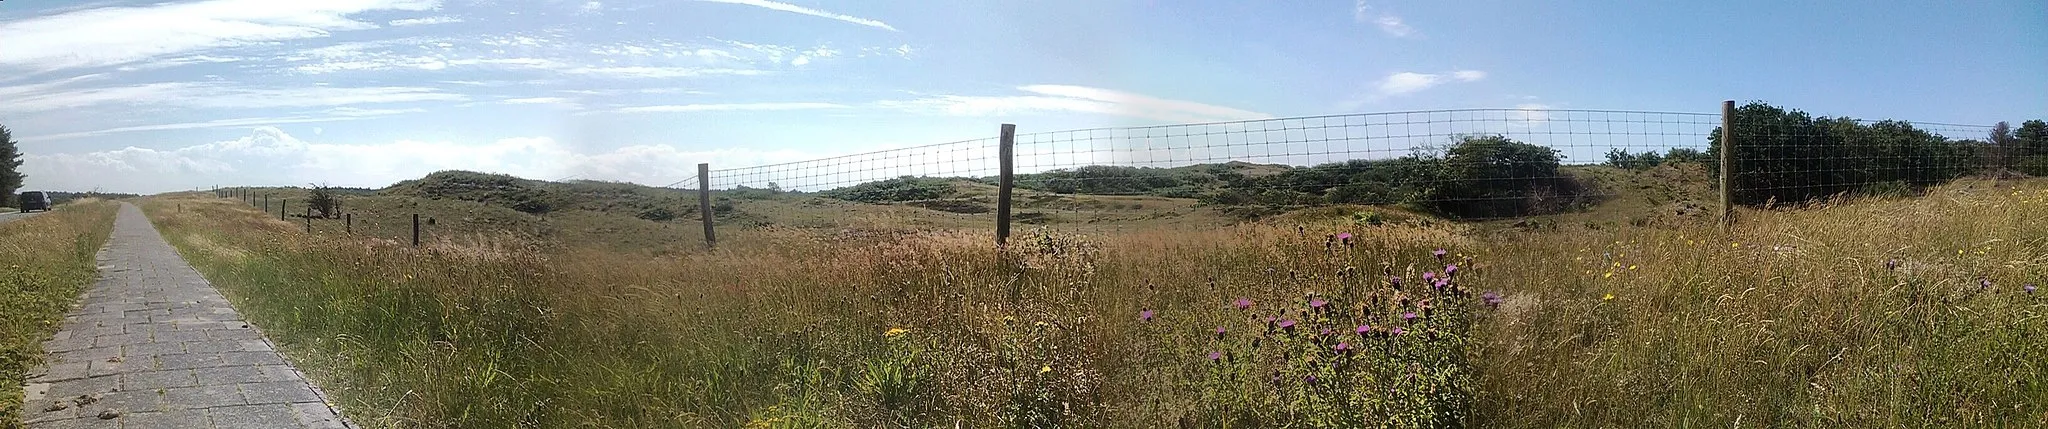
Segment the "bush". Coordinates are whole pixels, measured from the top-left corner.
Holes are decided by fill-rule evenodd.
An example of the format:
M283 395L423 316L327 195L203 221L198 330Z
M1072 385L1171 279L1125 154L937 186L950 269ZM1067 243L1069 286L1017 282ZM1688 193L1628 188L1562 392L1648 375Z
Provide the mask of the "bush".
M958 191L949 179L905 176L881 181L865 183L823 192L824 196L837 199L860 202L876 203L900 202L948 198L957 195Z
M1461 217L1509 217L1529 214L1537 211L1539 199L1550 203L1560 199L1574 199L1584 191L1574 178L1561 174L1559 170L1560 159L1556 150L1494 135L1464 137L1448 149L1443 160L1446 181L1438 187L1430 203L1435 210L1447 215Z
M1909 123L1889 120L1868 123L1850 118L1813 118L1799 110L1788 110L1762 103L1752 103L1737 109L1733 120L1739 149L1735 155L1734 199L1741 204L1761 204L1769 201L1788 202L1810 201L1855 190L1869 184L1897 181L1916 188L1940 183L1980 169L1982 163L1976 148L1914 127ZM1719 128L1710 137L1710 158L1717 157L1722 146ZM1709 170L1718 178L1718 168Z

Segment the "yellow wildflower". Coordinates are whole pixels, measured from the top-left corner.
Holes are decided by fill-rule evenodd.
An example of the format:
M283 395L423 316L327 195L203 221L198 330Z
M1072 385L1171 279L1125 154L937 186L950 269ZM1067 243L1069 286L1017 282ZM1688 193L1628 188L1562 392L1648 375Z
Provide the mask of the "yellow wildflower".
M1603 278L1611 278L1614 276L1614 272L1609 271L1611 272L1606 272L1603 276Z
M1602 298L1603 301L1610 301L1615 299L1615 295L1611 293L1606 293Z
M1047 373L1051 371L1052 370L1048 365L1044 366L1042 366L1038 372L1038 374L1042 375Z
M1628 270L1635 270L1639 267L1636 265L1630 265L1628 268Z
M905 328L896 327L890 329L885 332L885 337L896 337L908 332Z

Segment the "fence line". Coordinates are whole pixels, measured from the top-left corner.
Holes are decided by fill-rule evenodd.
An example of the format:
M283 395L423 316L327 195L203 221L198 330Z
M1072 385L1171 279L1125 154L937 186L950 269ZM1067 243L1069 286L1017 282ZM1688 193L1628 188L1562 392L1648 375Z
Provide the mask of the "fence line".
M1983 136L1988 126L1915 122L1908 131L1897 128L1904 122L1821 119L1821 126L1794 127L1757 118L1753 106L1738 108L1729 100L1720 113L1571 109L1458 109L1374 113L1018 133L1005 123L996 137L748 167L702 170L700 198L715 192L752 191L807 193L855 201L983 210L987 194L975 187L993 188L998 244L1007 236L1015 189L1046 195L1196 197L1209 204L1287 209L1332 204L1421 204L1468 219L1509 218L1582 206L1618 195L1611 189L1586 183L1562 167L1604 164L1631 169L1673 162L1701 163L1720 197L1719 216L1732 222L1732 207L1783 194L1792 198L1842 192L1891 183L1921 185L1978 170L1987 151L1961 139ZM1717 141L1731 141L1735 150L1717 153ZM703 209L708 234L714 212Z
M1972 173L2009 171L2016 159L2039 155L2048 166L2048 153L2017 153L2008 143L1984 144L1990 126L1809 117L1758 103L1739 107L1727 100L1719 113L1573 109L1460 109L1389 112L1018 133L1015 124L1001 124L992 137L736 168L699 164L696 174L660 188L694 193L707 248L716 246L714 199L786 194L816 195L852 201L908 205L969 214L994 213L996 243L1003 244L1018 213L1030 222L1053 216L1102 210L1101 205L1140 205L1185 198L1251 215L1334 204L1409 205L1464 219L1498 219L1567 211L1624 195L1616 186L1585 177L1589 164L1641 170L1672 163L1701 165L1687 173L1707 176L1719 201L1712 213L1732 224L1734 206L1796 201L1848 192L1924 186ZM215 192L270 210L270 194L229 187ZM1112 202L1061 199L1078 195L1121 198Z

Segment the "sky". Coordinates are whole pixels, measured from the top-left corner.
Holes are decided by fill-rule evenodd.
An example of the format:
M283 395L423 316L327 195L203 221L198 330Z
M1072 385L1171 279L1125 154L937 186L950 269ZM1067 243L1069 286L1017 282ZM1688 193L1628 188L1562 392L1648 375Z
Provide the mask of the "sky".
M2048 1L1900 2L1573 2L1361 0L1285 2L1113 0L982 1L650 0L240 0L118 1L0 0L0 121L22 145L27 189L152 193L237 185L378 187L445 169L488 171L544 180L581 179L668 185L694 178L698 162L720 170L964 140L979 153L1006 122L1043 143L1075 136L1046 131L1250 120L1249 127L1331 129L1329 119L1270 121L1275 118L1447 109L1497 108L1524 126L1569 116L1556 108L1713 113L1722 100L1760 100L1821 115L1968 124L2048 117ZM763 178L846 166L844 161L713 174ZM1092 148L1145 144L1124 137L1152 132L1133 128L1088 141ZM960 159L932 149L907 157L930 162ZM1280 134L1298 143L1330 138L1297 130ZM989 157L974 155L957 170L981 171Z

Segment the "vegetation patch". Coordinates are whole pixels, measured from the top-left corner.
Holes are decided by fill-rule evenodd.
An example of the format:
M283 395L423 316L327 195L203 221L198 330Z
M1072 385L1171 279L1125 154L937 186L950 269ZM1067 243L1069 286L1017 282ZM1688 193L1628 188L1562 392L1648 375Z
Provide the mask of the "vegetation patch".
M109 235L118 203L87 199L71 201L46 214L0 224L0 385L0 427L16 427L22 415L23 395L22 384L29 376L28 372L43 361L42 342L56 332L63 317L96 276L95 255Z

